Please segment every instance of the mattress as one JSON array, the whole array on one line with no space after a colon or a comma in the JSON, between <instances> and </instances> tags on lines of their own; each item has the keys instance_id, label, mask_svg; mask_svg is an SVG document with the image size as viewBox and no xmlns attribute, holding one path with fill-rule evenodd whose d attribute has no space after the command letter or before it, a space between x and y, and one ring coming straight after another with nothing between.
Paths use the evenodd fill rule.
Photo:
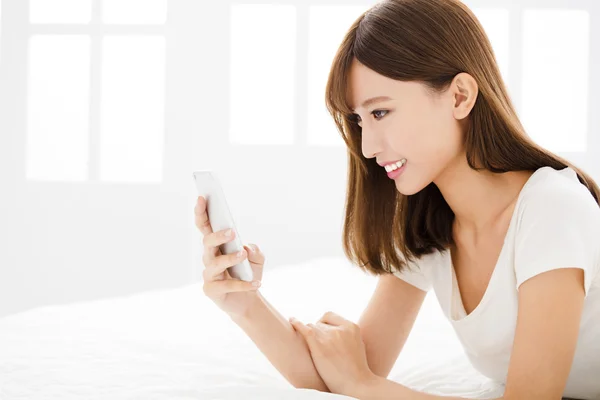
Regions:
<instances>
[{"instance_id":1,"label":"mattress","mask_svg":"<svg viewBox=\"0 0 600 400\"><path fill-rule=\"evenodd\" d=\"M228 399L350 399L350 397L307 389L297 389L286 381L238 326L202 293L202 282L192 282L184 286L92 301L39 307L0 319L0 400L104 399L127 400ZM471 367L450 325L443 316L434 294L429 293L409 337L388 378L424 392L473 398L494 398L502 395L503 387L481 375ZM365 274L343 258L320 258L300 263L292 263L265 270L261 292L285 317L294 316L304 322L315 322L327 311L333 311L356 323L375 288L376 278Z\"/></svg>"}]
</instances>

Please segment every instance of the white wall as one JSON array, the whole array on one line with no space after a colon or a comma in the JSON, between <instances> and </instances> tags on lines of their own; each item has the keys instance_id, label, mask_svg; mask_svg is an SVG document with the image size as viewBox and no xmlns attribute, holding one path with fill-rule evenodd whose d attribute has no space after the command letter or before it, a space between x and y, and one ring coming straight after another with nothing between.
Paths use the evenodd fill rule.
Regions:
<instances>
[{"instance_id":1,"label":"white wall","mask_svg":"<svg viewBox=\"0 0 600 400\"><path fill-rule=\"evenodd\" d=\"M333 48L357 12L373 1L329 1L339 11L312 9L304 2L266 11L290 20L268 19L253 27L232 26L231 1L168 0L166 20L147 24L102 24L102 8L114 3L119 7L137 0L90 0L89 23L32 23L44 13L31 15L28 0L1 0L0 43L0 211L0 316L42 305L58 304L176 286L199 279L201 268L201 236L194 226L193 213L196 197L191 171L211 167L219 172L244 242L257 243L267 255L267 268L321 256L341 256L341 234L346 173L346 152L323 108L323 85ZM473 8L485 4L487 11L479 11L502 61L512 95L533 136L586 169L600 182L600 114L592 112L600 106L600 79L591 72L600 69L600 6L595 1L471 1ZM76 34L89 40L89 69L82 69L90 87L68 86L88 94L82 131L69 127L78 136L65 140L70 119L51 112L45 118L58 118L54 125L35 126L47 104L28 97L32 90L38 95L46 83L32 80L29 71L45 72L44 66L30 64L30 38L35 35ZM117 94L108 105L102 98L104 80L106 71L102 67L112 54L102 49L103 37L133 35L165 38L164 84L149 81L150 95L141 94L138 100L164 103L164 112L135 113L138 101L126 101L112 113L123 112L130 125L108 118L107 106L118 104L121 84L124 91L131 79L112 82ZM537 40L553 33L541 24L522 25L524 20L544 21L535 15L527 20L526 7L581 9L589 24L589 32L571 27L560 31L563 36L573 35L575 43L548 43L556 49L536 45L533 52L524 36ZM270 24L281 34L260 41L254 34ZM538 77L547 71L557 83L548 82L547 92L540 92ZM78 157L52 155L80 143ZM239 63L233 61L252 45L255 58ZM49 110L57 109L59 94L47 91ZM128 137L135 146L120 159L115 151L125 147ZM61 0L65 11L85 0ZM35 154L28 151L36 141L48 140ZM125 143L103 147L108 137ZM555 111L570 106L571 115L562 116ZM561 128L572 123L579 127L570 133ZM590 41L581 55L576 45ZM65 106L67 110L77 110L81 103ZM539 62L546 67L530 75ZM157 146L162 155L149 158ZM567 56L548 62L552 54ZM161 99L149 98L163 89ZM75 53L84 66L87 58ZM567 68L562 78L554 72ZM61 58L47 61L60 65ZM243 14L252 10L237 8ZM74 68L71 61L63 67Z\"/></svg>"}]
</instances>

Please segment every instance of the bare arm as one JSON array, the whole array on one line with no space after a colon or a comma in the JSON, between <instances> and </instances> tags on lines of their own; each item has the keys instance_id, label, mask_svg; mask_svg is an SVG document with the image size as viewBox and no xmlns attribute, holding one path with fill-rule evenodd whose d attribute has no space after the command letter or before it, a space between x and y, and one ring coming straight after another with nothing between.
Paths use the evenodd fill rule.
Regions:
<instances>
[{"instance_id":1,"label":"bare arm","mask_svg":"<svg viewBox=\"0 0 600 400\"><path fill-rule=\"evenodd\" d=\"M494 400L531 399L562 399L574 358L585 295L584 274L583 269L567 267L544 272L524 282L519 289L518 315L514 341L509 363L506 387L503 397ZM416 391L398 383L376 375L369 383L350 393L351 396L366 400L404 399L423 400L464 400L464 397L445 397Z\"/></svg>"},{"instance_id":2,"label":"bare arm","mask_svg":"<svg viewBox=\"0 0 600 400\"><path fill-rule=\"evenodd\" d=\"M397 358L413 325L426 293L392 275L382 275L373 295L360 319L361 332L365 343L369 365L373 372L382 377L387 377ZM245 332L275 367L295 388L310 388L325 392L330 392L314 365L305 338L258 292L254 302L243 315L230 317Z\"/></svg>"},{"instance_id":3,"label":"bare arm","mask_svg":"<svg viewBox=\"0 0 600 400\"><path fill-rule=\"evenodd\" d=\"M208 218L207 201L203 196L199 196L194 210L196 227L202 232L204 249L203 262L205 266L203 273L204 283L203 292L238 325L251 339L282 375L296 388L310 388L326 392L330 391L315 368L307 345L304 339L281 314L270 305L257 288L246 282L231 277L227 269L241 261L245 255L222 254L218 246L233 240L235 235L226 235L226 229L214 233ZM254 279L261 281L265 257L256 245L250 246L244 246L251 267Z\"/></svg>"},{"instance_id":4,"label":"bare arm","mask_svg":"<svg viewBox=\"0 0 600 400\"><path fill-rule=\"evenodd\" d=\"M272 364L294 387L314 389L324 392L330 392L315 368L305 339L292 326L288 320L284 317L257 291L254 303L250 306L245 314L237 316L231 315L232 319L251 339Z\"/></svg>"},{"instance_id":5,"label":"bare arm","mask_svg":"<svg viewBox=\"0 0 600 400\"><path fill-rule=\"evenodd\" d=\"M366 350L369 367L374 374L384 378L388 376L396 361L402 349L413 326L419 311L423 303L426 293L391 274L387 274L380 277L375 291L358 323Z\"/></svg>"}]
</instances>

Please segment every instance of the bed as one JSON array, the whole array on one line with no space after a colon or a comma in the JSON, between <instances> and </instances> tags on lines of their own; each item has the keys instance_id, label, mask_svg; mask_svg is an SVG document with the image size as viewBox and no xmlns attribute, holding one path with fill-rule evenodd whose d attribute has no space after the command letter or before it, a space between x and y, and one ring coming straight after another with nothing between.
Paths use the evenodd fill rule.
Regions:
<instances>
[{"instance_id":1,"label":"bed","mask_svg":"<svg viewBox=\"0 0 600 400\"><path fill-rule=\"evenodd\" d=\"M352 399L346 396L293 387L277 371L244 333L202 293L202 282L194 282L181 287L140 293L127 296L70 304L40 307L0 318L0 400L109 399L121 400L250 399ZM501 396L504 388L479 374L469 364L449 323L444 319L434 294L429 293L405 346L388 378L429 393L487 399ZM285 316L294 316L304 322L313 322L330 310L356 322L375 288L376 278L367 275L342 258L322 258L265 270L261 292Z\"/></svg>"}]
</instances>

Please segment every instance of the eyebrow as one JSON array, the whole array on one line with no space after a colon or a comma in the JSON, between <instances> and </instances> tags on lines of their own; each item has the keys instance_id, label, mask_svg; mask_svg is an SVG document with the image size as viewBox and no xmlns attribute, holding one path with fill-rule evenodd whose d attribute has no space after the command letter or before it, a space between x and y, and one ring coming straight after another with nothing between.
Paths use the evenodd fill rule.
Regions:
<instances>
[{"instance_id":1,"label":"eyebrow","mask_svg":"<svg viewBox=\"0 0 600 400\"><path fill-rule=\"evenodd\" d=\"M363 108L377 102L383 101L392 100L390 97L386 96L378 96L365 100L362 104L362 106ZM352 111L355 111L354 107L353 109L352 107Z\"/></svg>"}]
</instances>

